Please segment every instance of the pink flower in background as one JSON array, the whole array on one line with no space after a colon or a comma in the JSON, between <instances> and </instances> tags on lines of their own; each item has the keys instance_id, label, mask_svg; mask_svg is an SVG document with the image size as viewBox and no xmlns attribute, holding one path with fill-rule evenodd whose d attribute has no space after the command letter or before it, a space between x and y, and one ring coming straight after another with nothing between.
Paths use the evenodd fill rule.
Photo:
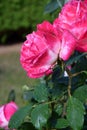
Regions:
<instances>
[{"instance_id":1,"label":"pink flower in background","mask_svg":"<svg viewBox=\"0 0 87 130\"><path fill-rule=\"evenodd\" d=\"M87 52L87 0L70 0L70 1L66 3L62 9L62 10L57 19L54 21L53 25L57 30L60 26L62 29L66 29L71 32L73 36L77 39L76 50L80 51L81 52Z\"/></svg>"},{"instance_id":2,"label":"pink flower in background","mask_svg":"<svg viewBox=\"0 0 87 130\"><path fill-rule=\"evenodd\" d=\"M11 117L18 109L17 104L16 106L15 102L11 102L9 103L8 103L0 107L0 127L5 129L6 130L8 129L8 124Z\"/></svg>"},{"instance_id":3,"label":"pink flower in background","mask_svg":"<svg viewBox=\"0 0 87 130\"><path fill-rule=\"evenodd\" d=\"M28 76L32 78L38 78L45 75L46 74L52 73L51 72L53 67L58 57L59 52L60 48L61 34L61 32L60 31L56 31L55 27L54 29L53 27L49 22L45 21L41 24L38 24L37 27L37 31L32 33L33 34L28 34L26 38L28 39L24 42L24 43L21 49L21 52L20 61L23 67L27 72Z\"/></svg>"}]
</instances>

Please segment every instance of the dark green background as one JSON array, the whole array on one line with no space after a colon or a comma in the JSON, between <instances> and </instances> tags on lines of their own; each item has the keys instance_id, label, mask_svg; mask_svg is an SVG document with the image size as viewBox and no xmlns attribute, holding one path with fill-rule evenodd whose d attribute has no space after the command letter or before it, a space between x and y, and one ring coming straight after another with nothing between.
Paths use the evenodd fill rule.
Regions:
<instances>
[{"instance_id":1,"label":"dark green background","mask_svg":"<svg viewBox=\"0 0 87 130\"><path fill-rule=\"evenodd\" d=\"M0 43L3 43L9 41L13 38L13 40L17 38L18 40L18 37L25 37L26 34L31 32L36 28L36 24L39 23L40 23L44 20L47 20L52 21L52 16L51 18L50 14L44 14L44 9L46 5L49 2L46 0L41 1L43 0L0 0Z\"/></svg>"}]
</instances>

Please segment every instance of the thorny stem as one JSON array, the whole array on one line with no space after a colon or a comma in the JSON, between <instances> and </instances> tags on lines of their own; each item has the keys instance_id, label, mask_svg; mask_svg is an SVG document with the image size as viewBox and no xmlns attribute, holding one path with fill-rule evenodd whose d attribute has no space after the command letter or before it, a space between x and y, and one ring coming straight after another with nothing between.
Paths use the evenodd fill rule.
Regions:
<instances>
[{"instance_id":1,"label":"thorny stem","mask_svg":"<svg viewBox=\"0 0 87 130\"><path fill-rule=\"evenodd\" d=\"M33 105L32 107L34 108L38 105L43 104L47 105L45 104L50 104L58 101L56 99L48 102L43 102Z\"/></svg>"},{"instance_id":2,"label":"thorny stem","mask_svg":"<svg viewBox=\"0 0 87 130\"><path fill-rule=\"evenodd\" d=\"M77 76L82 73L86 73L86 71L82 71L74 74L72 74L72 78L73 77Z\"/></svg>"},{"instance_id":3,"label":"thorny stem","mask_svg":"<svg viewBox=\"0 0 87 130\"><path fill-rule=\"evenodd\" d=\"M68 94L70 98L71 96L71 82L73 77L77 76L82 73L86 73L86 71L82 71L74 74L73 75L67 67L66 70L66 71L69 77L69 81L68 90Z\"/></svg>"},{"instance_id":4,"label":"thorny stem","mask_svg":"<svg viewBox=\"0 0 87 130\"><path fill-rule=\"evenodd\" d=\"M81 71L77 73L73 74L72 74L68 68L66 66L66 71L69 77L69 81L68 90L68 94L70 98L71 96L71 82L73 77L77 76L82 73L86 73L86 71Z\"/></svg>"},{"instance_id":5,"label":"thorny stem","mask_svg":"<svg viewBox=\"0 0 87 130\"><path fill-rule=\"evenodd\" d=\"M63 111L62 116L63 118L66 114L66 103L64 103Z\"/></svg>"},{"instance_id":6,"label":"thorny stem","mask_svg":"<svg viewBox=\"0 0 87 130\"><path fill-rule=\"evenodd\" d=\"M68 94L70 98L71 96L71 83L72 77L69 77L69 81L68 90Z\"/></svg>"}]
</instances>

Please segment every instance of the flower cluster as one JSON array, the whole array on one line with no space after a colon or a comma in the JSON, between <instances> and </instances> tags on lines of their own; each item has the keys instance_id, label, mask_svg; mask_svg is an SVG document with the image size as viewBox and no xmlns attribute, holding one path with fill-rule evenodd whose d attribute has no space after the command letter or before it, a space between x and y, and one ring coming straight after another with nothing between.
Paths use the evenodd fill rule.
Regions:
<instances>
[{"instance_id":1,"label":"flower cluster","mask_svg":"<svg viewBox=\"0 0 87 130\"><path fill-rule=\"evenodd\" d=\"M0 107L0 128L5 128L3 129L8 130L8 124L11 117L18 109L17 104L16 106L15 102L11 102L9 103L8 103Z\"/></svg>"},{"instance_id":2,"label":"flower cluster","mask_svg":"<svg viewBox=\"0 0 87 130\"><path fill-rule=\"evenodd\" d=\"M86 0L80 1L82 0L71 0L65 4L60 13L58 17L54 20L53 24L49 23L48 21L44 21L43 23L37 25L37 30L30 34L28 34L26 38L27 38L23 45L21 49L21 55L20 60L23 67L27 72L28 76L32 78L38 78L45 75L46 73L46 75L52 72L52 69L56 63L57 60L60 59L65 61L68 60L75 50L79 51L80 52L87 52L87 2Z\"/></svg>"}]
</instances>

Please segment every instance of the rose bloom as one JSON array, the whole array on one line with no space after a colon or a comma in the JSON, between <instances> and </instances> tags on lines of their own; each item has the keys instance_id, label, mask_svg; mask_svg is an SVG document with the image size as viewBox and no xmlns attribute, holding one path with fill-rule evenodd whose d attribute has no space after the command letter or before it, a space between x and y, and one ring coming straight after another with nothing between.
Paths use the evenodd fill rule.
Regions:
<instances>
[{"instance_id":1,"label":"rose bloom","mask_svg":"<svg viewBox=\"0 0 87 130\"><path fill-rule=\"evenodd\" d=\"M6 129L4 130L9 130L8 125L9 121L11 117L18 109L17 104L16 106L15 102L12 102L8 103L0 107L0 127Z\"/></svg>"},{"instance_id":2,"label":"rose bloom","mask_svg":"<svg viewBox=\"0 0 87 130\"><path fill-rule=\"evenodd\" d=\"M70 0L70 1L66 3L62 9L62 10L59 15L57 19L54 21L53 26L58 29L60 26L62 29L66 29L72 33L72 34L77 40L78 41L76 46L76 50L80 51L81 52L87 52L87 0Z\"/></svg>"},{"instance_id":3,"label":"rose bloom","mask_svg":"<svg viewBox=\"0 0 87 130\"><path fill-rule=\"evenodd\" d=\"M75 38L73 36L69 31L60 29L58 30L55 29L57 28L54 28L52 24L51 25L48 21L44 21L43 23L37 25L37 31L27 35L26 40L23 44L21 50L20 63L21 61L22 66L27 72L28 76L32 78L38 78L42 76L46 75L52 72L52 68L53 68L58 58L58 57L64 60L67 60L69 58L73 51L75 47L76 41L75 43ZM71 48L68 46L71 42ZM68 38L67 36L68 34Z\"/></svg>"},{"instance_id":4,"label":"rose bloom","mask_svg":"<svg viewBox=\"0 0 87 130\"><path fill-rule=\"evenodd\" d=\"M57 33L55 29L53 27L48 21L44 21L42 24L38 24L37 27L37 31L27 35L26 40L22 46L21 51L20 61L23 67L27 72L28 76L32 78L36 78L46 75L44 74L48 74L52 72L52 69L51 69L56 61L57 60L60 46L61 45L57 43L60 43L60 37L57 37Z\"/></svg>"}]
</instances>

